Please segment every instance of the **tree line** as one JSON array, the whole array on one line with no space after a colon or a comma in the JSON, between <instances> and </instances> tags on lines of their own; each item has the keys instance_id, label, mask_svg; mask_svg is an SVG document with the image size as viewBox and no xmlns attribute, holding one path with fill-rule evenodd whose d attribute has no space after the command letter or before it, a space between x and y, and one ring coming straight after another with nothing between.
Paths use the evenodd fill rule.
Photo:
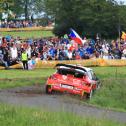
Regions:
<instances>
[{"instance_id":1,"label":"tree line","mask_svg":"<svg viewBox=\"0 0 126 126\"><path fill-rule=\"evenodd\" d=\"M43 13L50 19L55 22L55 27L53 32L58 36L62 36L67 33L68 34L69 33L69 29L72 28L76 30L81 36L96 36L96 34L98 34L103 37L110 38L119 36L121 31L126 31L126 5L117 3L115 0L2 0L7 3L10 6L6 6L2 7L3 11L7 10L7 7L14 13L17 15L24 13L25 14L25 18L28 19L30 14L31 16L33 12L34 14ZM1 2L0 2L1 5L3 3Z\"/></svg>"}]
</instances>

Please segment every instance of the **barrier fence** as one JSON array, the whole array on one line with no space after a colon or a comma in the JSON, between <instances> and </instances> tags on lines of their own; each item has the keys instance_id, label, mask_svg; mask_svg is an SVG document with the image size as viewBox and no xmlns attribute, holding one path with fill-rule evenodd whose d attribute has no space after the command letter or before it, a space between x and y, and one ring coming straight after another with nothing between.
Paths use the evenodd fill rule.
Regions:
<instances>
[{"instance_id":1,"label":"barrier fence","mask_svg":"<svg viewBox=\"0 0 126 126\"><path fill-rule=\"evenodd\" d=\"M112 60L98 59L91 59L87 60L75 60L61 61L40 61L42 60L37 61L35 68L54 68L57 63L70 64L72 64L79 65L79 64L87 67L91 67L100 66L98 67L103 66L126 66L126 60ZM15 64L17 65L10 66L10 68L17 69L22 68L22 64L21 63L19 64ZM0 69L4 69L4 67L0 66Z\"/></svg>"}]
</instances>

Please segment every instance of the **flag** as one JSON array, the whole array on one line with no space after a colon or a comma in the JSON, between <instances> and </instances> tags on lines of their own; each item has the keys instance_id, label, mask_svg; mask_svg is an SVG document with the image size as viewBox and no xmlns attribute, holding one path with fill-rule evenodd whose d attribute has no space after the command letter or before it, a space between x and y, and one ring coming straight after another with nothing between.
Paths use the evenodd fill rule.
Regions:
<instances>
[{"instance_id":1,"label":"flag","mask_svg":"<svg viewBox=\"0 0 126 126\"><path fill-rule=\"evenodd\" d=\"M126 33L124 32L122 32L122 34L121 38L125 41L126 41Z\"/></svg>"},{"instance_id":2,"label":"flag","mask_svg":"<svg viewBox=\"0 0 126 126\"><path fill-rule=\"evenodd\" d=\"M66 33L64 36L65 39L68 39L68 37Z\"/></svg>"},{"instance_id":3,"label":"flag","mask_svg":"<svg viewBox=\"0 0 126 126\"><path fill-rule=\"evenodd\" d=\"M83 44L83 42L82 38L78 35L76 31L72 29L70 29L70 35L69 35L71 39L75 41L77 43L81 45Z\"/></svg>"}]
</instances>

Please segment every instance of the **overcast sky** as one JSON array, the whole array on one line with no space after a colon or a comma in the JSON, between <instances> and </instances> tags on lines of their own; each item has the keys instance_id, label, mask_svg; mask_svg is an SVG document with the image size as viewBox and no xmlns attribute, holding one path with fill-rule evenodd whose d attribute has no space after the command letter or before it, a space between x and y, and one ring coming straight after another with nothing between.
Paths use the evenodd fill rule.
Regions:
<instances>
[{"instance_id":1,"label":"overcast sky","mask_svg":"<svg viewBox=\"0 0 126 126\"><path fill-rule=\"evenodd\" d=\"M126 5L126 0L115 0L118 1L123 1Z\"/></svg>"}]
</instances>

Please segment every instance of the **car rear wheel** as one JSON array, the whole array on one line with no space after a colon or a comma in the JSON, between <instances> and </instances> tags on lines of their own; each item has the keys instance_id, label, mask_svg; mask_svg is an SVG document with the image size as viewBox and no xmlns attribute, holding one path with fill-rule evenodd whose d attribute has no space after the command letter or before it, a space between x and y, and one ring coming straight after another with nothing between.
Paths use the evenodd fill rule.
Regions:
<instances>
[{"instance_id":1,"label":"car rear wheel","mask_svg":"<svg viewBox=\"0 0 126 126\"><path fill-rule=\"evenodd\" d=\"M52 94L51 85L46 85L46 94L51 94L51 92Z\"/></svg>"},{"instance_id":2,"label":"car rear wheel","mask_svg":"<svg viewBox=\"0 0 126 126\"><path fill-rule=\"evenodd\" d=\"M91 99L92 98L93 90L91 90L90 93L84 93L84 94L83 98L86 99Z\"/></svg>"},{"instance_id":3,"label":"car rear wheel","mask_svg":"<svg viewBox=\"0 0 126 126\"><path fill-rule=\"evenodd\" d=\"M93 90L91 90L89 94L87 96L88 99L91 99L92 98Z\"/></svg>"}]
</instances>

